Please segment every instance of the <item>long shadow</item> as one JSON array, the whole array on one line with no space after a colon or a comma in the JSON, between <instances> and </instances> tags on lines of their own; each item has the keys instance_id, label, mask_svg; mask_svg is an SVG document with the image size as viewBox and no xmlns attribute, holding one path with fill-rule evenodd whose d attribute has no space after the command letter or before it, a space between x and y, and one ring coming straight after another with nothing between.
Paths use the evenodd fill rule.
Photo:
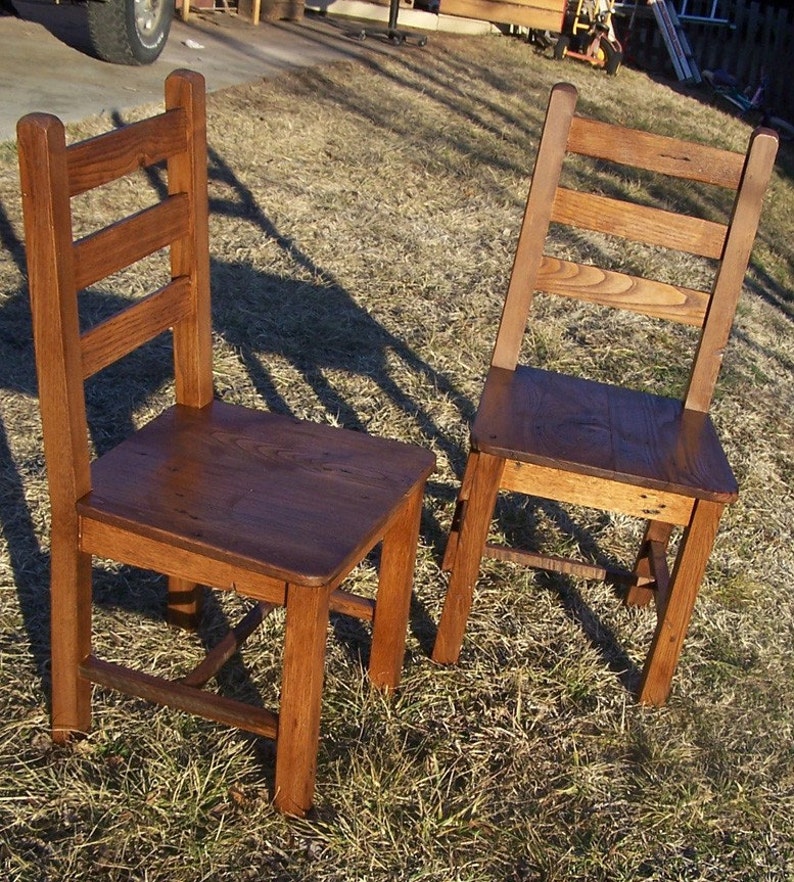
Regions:
<instances>
[{"instance_id":1,"label":"long shadow","mask_svg":"<svg viewBox=\"0 0 794 882\"><path fill-rule=\"evenodd\" d=\"M506 544L511 548L543 549L544 543L538 523L542 517L547 518L561 534L574 544L578 558L608 568L625 569L627 562L603 550L590 530L583 527L572 518L568 510L555 501L525 496L523 500L500 499L497 505L497 516L505 533ZM586 600L583 580L550 571L537 570L535 579L536 585L557 597L563 612L581 630L593 649L598 652L602 660L621 682L626 690L633 693L638 688L641 670L626 651L617 634L611 629ZM617 602L625 598L625 589L613 583L611 592ZM603 511L599 516L599 526L606 526L611 516Z\"/></svg>"},{"instance_id":2,"label":"long shadow","mask_svg":"<svg viewBox=\"0 0 794 882\"><path fill-rule=\"evenodd\" d=\"M26 493L26 482L33 478L43 479L44 470L43 450L25 458L15 458L6 428L8 419L4 411L0 423L0 474L2 481L0 492L0 526L7 548L17 593L24 629L28 639L36 672L46 683L49 658L49 623L48 556L39 545L34 518ZM19 292L7 298L1 310L0 333L0 389L13 395L35 396L36 388L29 304L24 292ZM0 243L23 273L24 248L0 202Z\"/></svg>"},{"instance_id":3,"label":"long shadow","mask_svg":"<svg viewBox=\"0 0 794 882\"><path fill-rule=\"evenodd\" d=\"M210 150L211 176L233 190L235 200L211 200L211 211L219 215L244 219L279 246L299 273L312 277L313 283L302 283L264 273L254 267L238 263L215 264L213 272L213 294L215 329L238 350L261 397L275 411L287 406L265 374L260 356L279 355L292 363L331 415L341 415L342 425L363 430L360 419L326 380L323 371L336 369L373 379L397 406L414 417L427 440L436 444L453 460L461 455L458 446L436 425L431 414L396 385L388 365L389 356L395 356L409 369L454 403L465 420L473 418L474 405L446 375L429 365L400 338L388 331L355 301L331 273L318 265L293 239L282 234L256 201L252 193L217 152Z\"/></svg>"},{"instance_id":4,"label":"long shadow","mask_svg":"<svg viewBox=\"0 0 794 882\"><path fill-rule=\"evenodd\" d=\"M212 180L222 184L231 197L211 200L212 214L243 219L255 228L254 235L274 241L296 269L293 275L276 275L246 263L214 261L212 267L214 329L236 353L260 399L271 411L296 415L267 366L275 360L287 361L334 422L348 429L367 431L366 423L346 394L330 377L334 375L375 384L393 406L410 417L427 443L441 450L451 462L462 465L464 454L455 440L446 434L423 403L402 388L390 363L396 359L400 366L455 404L465 422L473 419L474 405L447 376L425 361L403 340L378 323L327 270L317 265L293 238L283 235L257 202L253 194L218 153L210 149L210 173ZM434 627L422 602L414 598L411 627L419 643L428 651ZM426 507L422 527L424 539L440 554L446 535ZM450 504L454 495L452 487L430 480L427 493ZM339 631L349 634L356 623L339 624ZM298 282L293 276L313 279L309 282ZM354 652L362 652L360 643Z\"/></svg>"},{"instance_id":5,"label":"long shadow","mask_svg":"<svg viewBox=\"0 0 794 882\"><path fill-rule=\"evenodd\" d=\"M422 120L422 103L413 104L403 113L395 113L393 107L380 104L377 92L361 93L341 90L332 73L321 67L305 71L297 89L313 96L324 97L380 130L398 136L405 145L411 145L417 154L431 156L453 174L470 165L529 175L533 158L531 151L524 154L526 162L512 162L496 151L487 151L482 134L494 137L500 142L506 137L515 142L535 144L545 110L545 100L524 104L520 117L511 109L510 92L505 92L505 104L485 98L484 93L461 89L457 84L483 81L498 85L495 74L486 67L473 65L469 59L451 52L443 56L443 64L436 57L433 70L423 65L421 52L389 54L387 60L374 53L362 56L360 63L367 66L379 80L386 79L396 88L432 101L433 108L446 110L459 120L460 126L429 132ZM505 199L515 202L515 194L504 188ZM491 186L500 187L494 180Z\"/></svg>"}]
</instances>

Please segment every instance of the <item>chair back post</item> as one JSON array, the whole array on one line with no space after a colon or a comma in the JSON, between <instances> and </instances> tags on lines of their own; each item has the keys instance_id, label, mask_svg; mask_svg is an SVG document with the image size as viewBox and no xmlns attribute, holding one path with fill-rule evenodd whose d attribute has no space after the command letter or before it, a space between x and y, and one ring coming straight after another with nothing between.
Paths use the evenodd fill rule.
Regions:
<instances>
[{"instance_id":1,"label":"chair back post","mask_svg":"<svg viewBox=\"0 0 794 882\"><path fill-rule=\"evenodd\" d=\"M171 261L172 277L189 276L192 307L189 314L173 328L176 398L179 403L195 407L202 407L211 401L213 397L208 212L207 177L206 98L203 78L195 72L180 69L170 74L165 83L166 110L182 109L186 116L187 149L168 158L169 194L186 193L190 201L191 227L187 236L174 241L171 247Z\"/></svg>"},{"instance_id":2,"label":"chair back post","mask_svg":"<svg viewBox=\"0 0 794 882\"><path fill-rule=\"evenodd\" d=\"M778 135L770 129L758 128L753 133L729 223L722 258L715 278L712 292L694 360L685 396L685 408L706 413L709 409L728 342L757 230L763 201L773 169L778 147Z\"/></svg>"},{"instance_id":3,"label":"chair back post","mask_svg":"<svg viewBox=\"0 0 794 882\"><path fill-rule=\"evenodd\" d=\"M54 519L74 519L74 501L90 490L90 476L86 413L82 376L78 307L75 292L75 274L67 158L64 127L58 118L48 114L28 114L18 124L19 157L28 271L28 282L33 319L37 371L45 453ZM55 298L48 292L57 290Z\"/></svg>"},{"instance_id":4,"label":"chair back post","mask_svg":"<svg viewBox=\"0 0 794 882\"><path fill-rule=\"evenodd\" d=\"M565 156L567 143L578 95L576 88L571 84L559 83L552 90L531 181L529 194L520 231L512 270L491 362L492 366L512 370L516 367L543 254L543 246L551 220L554 194L558 185Z\"/></svg>"}]
</instances>

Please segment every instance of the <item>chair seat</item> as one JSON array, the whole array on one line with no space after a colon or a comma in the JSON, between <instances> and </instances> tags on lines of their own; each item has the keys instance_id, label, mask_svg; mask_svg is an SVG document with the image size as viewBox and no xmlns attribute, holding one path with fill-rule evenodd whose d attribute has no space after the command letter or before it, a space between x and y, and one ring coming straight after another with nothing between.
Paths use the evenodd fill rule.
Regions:
<instances>
[{"instance_id":1,"label":"chair seat","mask_svg":"<svg viewBox=\"0 0 794 882\"><path fill-rule=\"evenodd\" d=\"M202 409L174 406L92 464L93 490L78 502L79 515L154 539L165 539L186 550L299 585L326 585L345 575L379 539L397 504L431 473L435 459L429 451L377 437L214 401Z\"/></svg>"},{"instance_id":2,"label":"chair seat","mask_svg":"<svg viewBox=\"0 0 794 882\"><path fill-rule=\"evenodd\" d=\"M515 371L493 367L489 371L472 433L472 446L478 450L503 457L703 499L730 503L738 497L737 484L708 415L683 409L682 401L519 365Z\"/></svg>"}]
</instances>

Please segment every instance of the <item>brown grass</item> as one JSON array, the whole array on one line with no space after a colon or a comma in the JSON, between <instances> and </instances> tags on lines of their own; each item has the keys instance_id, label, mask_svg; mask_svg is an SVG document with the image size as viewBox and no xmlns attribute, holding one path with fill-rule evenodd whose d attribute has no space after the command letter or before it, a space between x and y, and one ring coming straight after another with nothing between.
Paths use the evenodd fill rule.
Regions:
<instances>
[{"instance_id":1,"label":"brown grass","mask_svg":"<svg viewBox=\"0 0 794 882\"><path fill-rule=\"evenodd\" d=\"M794 671L792 437L794 407L792 155L781 153L714 412L740 482L741 498L724 519L668 707L652 711L636 707L621 680L640 663L653 623L653 611L626 612L606 585L543 576L492 561L485 564L460 666L441 670L428 659L445 587L439 564L473 414L493 338L548 89L561 77L578 84L585 113L743 150L747 125L630 69L612 81L575 63L555 64L514 39L436 36L423 51L372 52L360 62L313 69L210 96L209 134L218 393L227 398L428 445L440 460L426 500L403 687L392 703L368 691L362 669L368 639L360 627L338 620L330 637L316 812L306 822L287 821L270 807L273 757L269 743L111 693L96 695L94 732L70 749L54 749L48 737L47 499L38 422L14 147L0 144L0 350L2 435L0 449L0 870L13 880L571 880L784 880L794 878ZM101 652L177 673L237 612L235 598L216 598L200 637L170 633L162 623L163 584L122 568L97 568L96 623ZM640 373L660 342L657 329L636 321L631 345L596 313L548 306L528 339L533 358L567 367L573 339L586 371L604 376ZM577 532L552 508L507 499L500 528L542 540L552 550L580 545L586 554L631 560L637 525L584 512ZM91 388L94 444L104 447L168 392L162 369L135 359ZM276 699L282 619L278 615L219 679L229 694ZM651 370L651 382L672 390L686 374L679 364ZM102 129L98 120L71 128L74 139ZM87 204L86 217L110 211L113 199ZM118 198L135 201L149 185Z\"/></svg>"}]
</instances>

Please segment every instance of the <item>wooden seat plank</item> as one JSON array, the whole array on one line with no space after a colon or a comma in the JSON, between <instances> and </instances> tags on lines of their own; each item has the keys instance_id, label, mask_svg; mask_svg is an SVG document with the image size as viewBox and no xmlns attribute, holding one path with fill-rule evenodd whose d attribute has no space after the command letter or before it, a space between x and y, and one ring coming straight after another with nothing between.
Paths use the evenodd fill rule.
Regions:
<instances>
[{"instance_id":1,"label":"wooden seat plank","mask_svg":"<svg viewBox=\"0 0 794 882\"><path fill-rule=\"evenodd\" d=\"M680 400L520 365L515 371L490 368L471 435L474 447L500 456L695 497L730 502L737 498L737 485L709 415L685 411Z\"/></svg>"},{"instance_id":2,"label":"wooden seat plank","mask_svg":"<svg viewBox=\"0 0 794 882\"><path fill-rule=\"evenodd\" d=\"M320 585L335 581L382 535L392 511L413 489L417 475L427 476L433 467L433 454L423 449L319 424L215 401L201 410L175 405L92 464L92 491L77 504L82 517L111 524L137 534L173 543L176 547L289 582ZM281 500L276 508L270 500Z\"/></svg>"}]
</instances>

